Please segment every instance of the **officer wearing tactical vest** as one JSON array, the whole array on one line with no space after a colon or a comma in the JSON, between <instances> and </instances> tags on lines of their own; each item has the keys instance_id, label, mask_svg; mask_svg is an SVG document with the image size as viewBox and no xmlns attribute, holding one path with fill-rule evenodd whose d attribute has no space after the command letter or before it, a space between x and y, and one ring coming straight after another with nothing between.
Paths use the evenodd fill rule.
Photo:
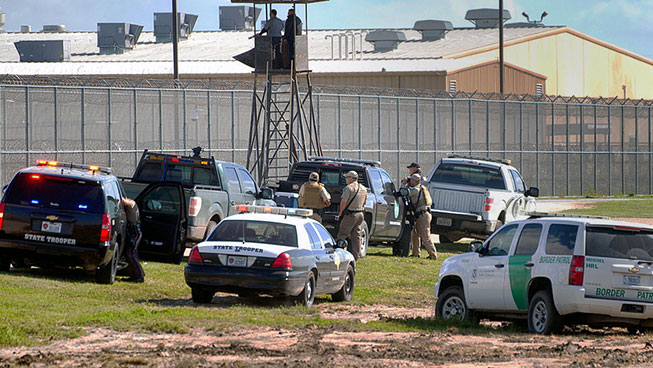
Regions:
<instances>
[{"instance_id":1,"label":"officer wearing tactical vest","mask_svg":"<svg viewBox=\"0 0 653 368\"><path fill-rule=\"evenodd\" d=\"M408 185L411 175L416 174L422 175L421 167L417 162L413 162L407 167L409 171L409 175L405 177L401 180L401 185L406 186ZM411 232L411 249L420 249L421 245L420 239L414 228ZM410 256L419 257L419 250L416 254L412 254Z\"/></svg>"},{"instance_id":2,"label":"officer wearing tactical vest","mask_svg":"<svg viewBox=\"0 0 653 368\"><path fill-rule=\"evenodd\" d=\"M299 191L299 196L298 205L302 208L308 208L313 210L312 218L321 223L322 221L321 215L324 208L328 207L331 203L331 197L330 195L322 183L319 183L319 176L317 172L312 172L309 176L309 181L302 185Z\"/></svg>"},{"instance_id":3,"label":"officer wearing tactical vest","mask_svg":"<svg viewBox=\"0 0 653 368\"><path fill-rule=\"evenodd\" d=\"M431 218L430 209L432 202L428 189L420 183L422 179L421 175L415 173L409 176L408 186L409 192L409 199L415 211L415 225L413 231L420 238L422 243L429 254L428 259L437 259L437 252L431 240L430 228ZM412 242L412 249L411 256L420 257L420 247L418 242Z\"/></svg>"},{"instance_id":4,"label":"officer wearing tactical vest","mask_svg":"<svg viewBox=\"0 0 653 368\"><path fill-rule=\"evenodd\" d=\"M340 223L337 237L339 242L343 241L347 238L351 239L348 248L349 251L357 261L360 256L361 244L361 226L364 220L363 212L367 197L367 190L362 184L358 183L358 176L357 172L352 170L344 174L347 185L344 187L339 206L339 213Z\"/></svg>"}]
</instances>

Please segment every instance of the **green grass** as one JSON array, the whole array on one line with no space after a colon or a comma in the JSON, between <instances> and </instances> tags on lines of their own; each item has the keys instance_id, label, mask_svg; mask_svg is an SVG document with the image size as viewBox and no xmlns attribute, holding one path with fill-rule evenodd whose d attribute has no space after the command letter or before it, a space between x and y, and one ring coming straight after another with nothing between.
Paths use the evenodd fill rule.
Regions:
<instances>
[{"instance_id":1,"label":"green grass","mask_svg":"<svg viewBox=\"0 0 653 368\"><path fill-rule=\"evenodd\" d=\"M580 214L596 216L619 217L648 218L653 218L653 200L643 200L621 200L597 202L593 203L588 203L586 208L579 209L575 209L564 211L566 213Z\"/></svg>"},{"instance_id":2,"label":"green grass","mask_svg":"<svg viewBox=\"0 0 653 368\"><path fill-rule=\"evenodd\" d=\"M217 333L235 327L262 326L298 328L308 325L326 326L349 330L427 331L445 329L452 325L427 319L383 320L364 324L354 320L333 320L320 318L319 310L289 305L283 301L267 297L243 299L233 295L218 294L210 305L196 305L190 299L190 288L184 283L183 266L148 262L144 266L146 277L145 284L134 284L117 281L112 285L95 285L93 276L85 273L81 269L67 270L48 270L44 269L18 270L0 274L0 346L33 345L56 339L77 337L84 334L87 327L102 327L122 331L133 330L140 331L185 333L193 328L203 328ZM368 256L358 263L354 299L350 303L356 305L379 304L406 307L433 307L433 289L443 259L451 255L467 251L464 244L438 246L439 256L437 261L424 259L391 257L391 248L370 248ZM316 304L331 303L329 296L318 296Z\"/></svg>"}]
</instances>

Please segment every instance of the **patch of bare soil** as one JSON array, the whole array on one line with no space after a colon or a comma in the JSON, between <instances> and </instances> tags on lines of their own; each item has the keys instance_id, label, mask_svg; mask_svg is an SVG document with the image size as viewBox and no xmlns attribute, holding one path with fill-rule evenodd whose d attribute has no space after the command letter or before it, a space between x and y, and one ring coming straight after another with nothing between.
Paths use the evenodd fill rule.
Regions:
<instances>
[{"instance_id":1,"label":"patch of bare soil","mask_svg":"<svg viewBox=\"0 0 653 368\"><path fill-rule=\"evenodd\" d=\"M649 225L653 225L653 218L612 218L615 220L639 223Z\"/></svg>"},{"instance_id":2,"label":"patch of bare soil","mask_svg":"<svg viewBox=\"0 0 653 368\"><path fill-rule=\"evenodd\" d=\"M154 367L322 367L333 366L360 367L405 367L442 366L462 368L481 367L604 367L653 366L653 335L628 335L624 329L591 330L584 328L567 329L562 334L553 336L539 336L523 333L508 334L500 330L500 324L489 324L497 328L496 332L471 334L453 327L444 332L423 333L407 332L359 332L333 329L311 325L301 329L261 328L235 328L228 332L219 332L196 329L184 334L121 332L98 328L88 329L86 336L74 339L58 341L43 346L0 349L0 367L26 366L33 367L65 366L76 367L129 367L133 366ZM354 318L365 322L381 318L405 319L418 318L432 318L432 309L414 309L378 306L320 306L324 318Z\"/></svg>"}]
</instances>

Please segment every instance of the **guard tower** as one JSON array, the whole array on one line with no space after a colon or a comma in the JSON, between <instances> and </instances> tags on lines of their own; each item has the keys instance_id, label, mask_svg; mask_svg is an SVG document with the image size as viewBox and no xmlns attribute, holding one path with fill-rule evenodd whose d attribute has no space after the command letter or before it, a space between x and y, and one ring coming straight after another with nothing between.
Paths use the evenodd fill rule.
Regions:
<instances>
[{"instance_id":1,"label":"guard tower","mask_svg":"<svg viewBox=\"0 0 653 368\"><path fill-rule=\"evenodd\" d=\"M314 155L322 155L313 103L311 79L308 67L308 29L300 24L295 16L294 25L290 28L294 33L294 58L289 56L288 38L284 37L281 42L282 60L278 60L278 53L274 47L279 44L268 34L260 35L255 25L253 37L256 45L253 49L234 58L254 68L254 80L247 161L247 169L256 176L260 185L273 183L286 178L292 164ZM307 22L309 4L329 0L230 0L233 3L265 5L266 21L270 21L270 12L274 5L292 5L295 15L299 16L296 8L297 4L304 5L304 14L303 25ZM282 14L277 14L280 20L286 17Z\"/></svg>"}]
</instances>

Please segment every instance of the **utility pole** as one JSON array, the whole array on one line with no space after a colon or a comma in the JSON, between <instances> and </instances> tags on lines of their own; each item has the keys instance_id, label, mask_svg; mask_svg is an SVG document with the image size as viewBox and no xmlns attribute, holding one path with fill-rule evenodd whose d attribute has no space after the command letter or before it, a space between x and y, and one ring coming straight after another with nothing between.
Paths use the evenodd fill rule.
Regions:
<instances>
[{"instance_id":1,"label":"utility pole","mask_svg":"<svg viewBox=\"0 0 653 368\"><path fill-rule=\"evenodd\" d=\"M503 0L499 0L499 41L500 75L500 93L504 95L504 49L503 26Z\"/></svg>"},{"instance_id":2,"label":"utility pole","mask_svg":"<svg viewBox=\"0 0 653 368\"><path fill-rule=\"evenodd\" d=\"M177 4L177 0L172 0L172 25L173 49L174 79L177 80L179 79L178 62L178 27Z\"/></svg>"}]
</instances>

